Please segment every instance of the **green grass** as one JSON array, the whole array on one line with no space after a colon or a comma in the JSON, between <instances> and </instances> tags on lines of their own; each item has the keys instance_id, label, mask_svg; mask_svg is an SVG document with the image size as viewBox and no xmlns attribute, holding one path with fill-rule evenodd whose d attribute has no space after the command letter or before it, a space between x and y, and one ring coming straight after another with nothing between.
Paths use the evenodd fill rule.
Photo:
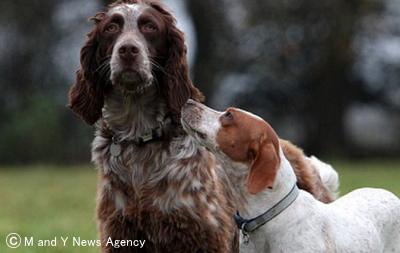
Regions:
<instances>
[{"instance_id":1,"label":"green grass","mask_svg":"<svg viewBox=\"0 0 400 253\"><path fill-rule=\"evenodd\" d=\"M81 253L100 252L97 248L85 247L78 248L66 247L61 247L62 241L58 241L59 247L31 247L14 250L8 249L5 244L5 238L8 233L15 232L23 236L32 236L36 239L52 239L56 236L79 236L83 239L97 239L96 226L94 217L96 184L97 172L90 166L70 169L49 167L15 168L8 168L0 171L0 253L14 252L19 253L40 253L77 252Z\"/></svg>"},{"instance_id":2,"label":"green grass","mask_svg":"<svg viewBox=\"0 0 400 253\"><path fill-rule=\"evenodd\" d=\"M400 161L373 161L369 162L336 162L332 164L339 173L340 181L340 195L344 195L352 190L363 187L368 187L383 188L393 192L400 197Z\"/></svg>"},{"instance_id":3,"label":"green grass","mask_svg":"<svg viewBox=\"0 0 400 253\"><path fill-rule=\"evenodd\" d=\"M69 243L63 248L59 236L78 236L84 239L97 239L96 226L94 216L97 173L91 166L68 168L35 166L37 167L11 168L0 168L0 253L50 253L73 252L86 253L99 252L98 248L92 247L71 247ZM387 189L400 196L400 162L367 162L362 163L334 162L334 166L339 172L341 183L341 195L360 187L379 187ZM53 239L56 235L58 238L58 247L23 247L13 250L8 248L5 244L5 236L12 232L16 232L23 236L32 236L36 239Z\"/></svg>"}]
</instances>

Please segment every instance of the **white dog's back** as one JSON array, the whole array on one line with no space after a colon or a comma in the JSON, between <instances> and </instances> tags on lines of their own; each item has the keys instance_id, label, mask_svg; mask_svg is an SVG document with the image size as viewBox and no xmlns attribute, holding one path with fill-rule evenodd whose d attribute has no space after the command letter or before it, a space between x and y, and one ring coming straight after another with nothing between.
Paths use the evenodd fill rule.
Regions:
<instances>
[{"instance_id":1,"label":"white dog's back","mask_svg":"<svg viewBox=\"0 0 400 253\"><path fill-rule=\"evenodd\" d=\"M377 239L383 243L379 244L386 247L379 252L391 252L400 253L400 199L392 193L383 189L369 188L361 188L353 191L345 195L328 205L335 212L343 212L343 216L351 220L348 224L343 224L348 226L347 230L351 232L350 234L357 233L367 233L371 239L370 241L375 241ZM354 224L358 226L362 225L365 231L354 230L354 229L351 225L352 222L362 224ZM372 243L370 242L354 242L352 243ZM343 234L343 230L338 232ZM378 236L379 238L372 238Z\"/></svg>"}]
</instances>

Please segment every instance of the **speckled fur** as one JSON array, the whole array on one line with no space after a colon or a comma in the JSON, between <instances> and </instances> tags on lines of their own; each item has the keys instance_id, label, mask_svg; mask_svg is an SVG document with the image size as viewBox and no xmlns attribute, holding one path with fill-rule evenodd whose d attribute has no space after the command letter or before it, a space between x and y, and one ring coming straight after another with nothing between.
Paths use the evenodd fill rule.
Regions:
<instances>
[{"instance_id":1,"label":"speckled fur","mask_svg":"<svg viewBox=\"0 0 400 253\"><path fill-rule=\"evenodd\" d=\"M111 142L111 135L107 129L100 127L93 143L93 161L101 168L99 189L98 208L99 228L103 238L112 237L118 239L146 239L145 250L151 252L235 252L233 248L234 243L233 239L236 229L232 219L235 209L227 180L222 170L216 163L213 155L197 144L191 137L186 135L176 126L171 126L170 136L161 142L149 143L142 147L131 145L123 148L122 154L117 158L110 155L109 149ZM105 252L114 252L114 249L105 249ZM113 125L113 121L107 124Z\"/></svg>"}]
</instances>

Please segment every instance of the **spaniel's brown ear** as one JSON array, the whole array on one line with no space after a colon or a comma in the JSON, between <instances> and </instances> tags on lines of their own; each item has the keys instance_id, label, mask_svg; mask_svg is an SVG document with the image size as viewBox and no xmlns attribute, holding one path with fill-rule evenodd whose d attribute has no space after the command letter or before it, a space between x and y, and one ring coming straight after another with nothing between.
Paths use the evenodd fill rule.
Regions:
<instances>
[{"instance_id":1,"label":"spaniel's brown ear","mask_svg":"<svg viewBox=\"0 0 400 253\"><path fill-rule=\"evenodd\" d=\"M252 194L256 194L265 189L266 188L272 189L274 185L275 180L280 163L279 148L279 144L277 145L275 141L271 141L271 139L267 139L255 144L255 158L252 162L247 180L247 187L248 191Z\"/></svg>"},{"instance_id":2,"label":"spaniel's brown ear","mask_svg":"<svg viewBox=\"0 0 400 253\"><path fill-rule=\"evenodd\" d=\"M84 76L82 69L77 71L76 78L76 82L71 88L69 92L69 108L83 120L88 124L92 125L101 117L102 113L102 109L104 102L104 92L102 87L94 85L88 80Z\"/></svg>"},{"instance_id":3,"label":"spaniel's brown ear","mask_svg":"<svg viewBox=\"0 0 400 253\"><path fill-rule=\"evenodd\" d=\"M184 40L184 34L176 26L176 22L173 16L159 4L155 4L152 6L162 13L167 23L167 38L168 50L167 57L164 69L166 73L162 82L165 86L162 90L167 100L167 104L174 115L180 116L181 107L184 105L189 98L199 102L203 101L204 98L202 94L192 83L189 76L189 69L187 61L187 49Z\"/></svg>"},{"instance_id":4,"label":"spaniel's brown ear","mask_svg":"<svg viewBox=\"0 0 400 253\"><path fill-rule=\"evenodd\" d=\"M81 67L76 74L76 83L71 88L69 92L69 106L82 120L91 125L95 123L102 115L102 109L104 102L104 85L95 81L95 72L97 68L96 53L98 45L96 27L92 32L88 34L88 38L84 46L82 47L80 57ZM101 15L98 14L91 19L98 23Z\"/></svg>"}]
</instances>

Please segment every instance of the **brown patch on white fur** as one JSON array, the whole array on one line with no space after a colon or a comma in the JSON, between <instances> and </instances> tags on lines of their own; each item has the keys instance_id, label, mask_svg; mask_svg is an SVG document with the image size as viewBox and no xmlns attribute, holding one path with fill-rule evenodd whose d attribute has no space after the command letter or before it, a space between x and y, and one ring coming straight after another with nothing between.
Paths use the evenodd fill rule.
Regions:
<instances>
[{"instance_id":1,"label":"brown patch on white fur","mask_svg":"<svg viewBox=\"0 0 400 253\"><path fill-rule=\"evenodd\" d=\"M266 141L264 136L260 142L258 149L255 149L256 156L250 168L249 177L248 175L247 185L249 193L254 194L258 193L266 188L272 189L274 185L275 180L280 163L279 149L273 144L279 142L276 136L272 137L268 134L269 140L275 139L276 141Z\"/></svg>"},{"instance_id":2,"label":"brown patch on white fur","mask_svg":"<svg viewBox=\"0 0 400 253\"><path fill-rule=\"evenodd\" d=\"M221 129L218 133L216 139L222 151L236 161L252 163L248 180L248 189L250 193L256 193L267 187L272 188L277 169L280 161L279 156L279 146L280 144L285 155L293 167L298 180L298 186L303 189L313 194L316 198L325 203L332 202L334 199L333 194L324 186L318 173L308 160L302 150L290 142L285 140L279 139L275 132L270 125L260 118L256 116L235 108L228 108L224 114L220 116Z\"/></svg>"},{"instance_id":3,"label":"brown patch on white fur","mask_svg":"<svg viewBox=\"0 0 400 253\"><path fill-rule=\"evenodd\" d=\"M300 188L309 192L317 199L323 202L328 203L334 200L334 192L330 191L323 183L319 174L311 162L299 148L287 141L277 139L276 135L273 130L264 120L257 116L242 110L234 108L229 108L224 112L219 112L205 106L195 101L189 100L186 104L182 112L182 122L185 130L196 138L201 144L206 146L216 154L224 153L223 157L227 155L233 160L250 166L255 160L260 144L266 144L271 143L269 149L279 150L279 142L284 153L294 169L297 179L297 183ZM264 179L265 187L272 186L271 183ZM273 180L273 168L270 175L268 180ZM277 162L271 162L272 169ZM243 175L244 171L235 172ZM219 147L214 146L217 141ZM240 182L232 182L236 185ZM270 161L276 158L271 157ZM222 156L220 160L225 160ZM276 159L278 161L279 155Z\"/></svg>"},{"instance_id":4,"label":"brown patch on white fur","mask_svg":"<svg viewBox=\"0 0 400 253\"><path fill-rule=\"evenodd\" d=\"M247 188L250 193L255 194L261 191L266 187L273 188L274 182L280 162L279 151L279 141L277 136L273 129L264 121L260 119L252 117L235 108L229 108L220 118L221 126L216 137L216 141L220 149L234 161L243 162L251 164L247 182Z\"/></svg>"}]
</instances>

